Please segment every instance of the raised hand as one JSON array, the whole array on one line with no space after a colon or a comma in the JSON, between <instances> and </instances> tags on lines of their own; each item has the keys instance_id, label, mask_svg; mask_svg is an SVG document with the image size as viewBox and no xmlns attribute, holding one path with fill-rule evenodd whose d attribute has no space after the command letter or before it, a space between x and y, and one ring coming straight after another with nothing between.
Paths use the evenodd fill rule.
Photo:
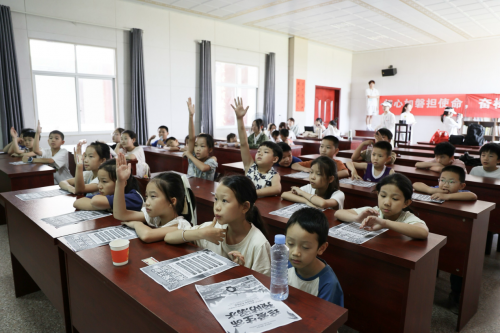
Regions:
<instances>
[{"instance_id":1,"label":"raised hand","mask_svg":"<svg viewBox=\"0 0 500 333\"><path fill-rule=\"evenodd\" d=\"M195 106L192 102L191 98L189 96L187 103L188 108L190 115L194 116L195 114Z\"/></svg>"},{"instance_id":2,"label":"raised hand","mask_svg":"<svg viewBox=\"0 0 500 333\"><path fill-rule=\"evenodd\" d=\"M14 142L15 138L17 138L18 134L16 130L15 131L14 127L11 127L10 132L11 136Z\"/></svg>"},{"instance_id":3,"label":"raised hand","mask_svg":"<svg viewBox=\"0 0 500 333\"><path fill-rule=\"evenodd\" d=\"M242 119L246 114L248 109L249 109L249 105L245 108L244 108L242 99L243 98L239 97L234 100L236 106L235 106L231 104L231 106L235 112L236 115L238 119Z\"/></svg>"},{"instance_id":4,"label":"raised hand","mask_svg":"<svg viewBox=\"0 0 500 333\"><path fill-rule=\"evenodd\" d=\"M151 141L156 138L156 135L152 135L149 139L149 141Z\"/></svg>"},{"instance_id":5,"label":"raised hand","mask_svg":"<svg viewBox=\"0 0 500 333\"><path fill-rule=\"evenodd\" d=\"M243 265L243 267L245 263L245 259L244 257L240 252L236 251L232 251L228 253L229 255L233 256L233 262L238 263L236 264Z\"/></svg>"},{"instance_id":6,"label":"raised hand","mask_svg":"<svg viewBox=\"0 0 500 333\"><path fill-rule=\"evenodd\" d=\"M365 218L361 224L360 229L364 229L370 231L376 231L382 229L386 227L386 222L384 219L380 218L377 216L369 216Z\"/></svg>"},{"instance_id":7,"label":"raised hand","mask_svg":"<svg viewBox=\"0 0 500 333\"><path fill-rule=\"evenodd\" d=\"M210 226L200 229L203 230L203 239L207 240L219 246L220 242L223 242L226 236L226 229L216 228L215 227L217 220L218 219L214 218L212 223Z\"/></svg>"},{"instance_id":8,"label":"raised hand","mask_svg":"<svg viewBox=\"0 0 500 333\"><path fill-rule=\"evenodd\" d=\"M40 120L38 120L37 129L37 133L41 133L42 132L42 128L40 124Z\"/></svg>"},{"instance_id":9,"label":"raised hand","mask_svg":"<svg viewBox=\"0 0 500 333\"><path fill-rule=\"evenodd\" d=\"M127 162L124 154L120 152L117 156L116 161L116 168L117 180L125 182L128 180L131 174L131 164L127 164Z\"/></svg>"}]
</instances>

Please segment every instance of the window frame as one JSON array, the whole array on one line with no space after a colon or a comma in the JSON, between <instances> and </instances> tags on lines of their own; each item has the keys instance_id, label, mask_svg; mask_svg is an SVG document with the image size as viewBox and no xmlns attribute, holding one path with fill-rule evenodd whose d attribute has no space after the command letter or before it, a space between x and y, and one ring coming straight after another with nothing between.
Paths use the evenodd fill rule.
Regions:
<instances>
[{"instance_id":1,"label":"window frame","mask_svg":"<svg viewBox=\"0 0 500 333\"><path fill-rule=\"evenodd\" d=\"M257 86L249 85L238 84L226 83L217 83L217 72L214 73L215 89L215 129L225 130L232 129L237 129L238 126L236 116L234 116L235 121L235 125L225 126L217 126L217 119L218 115L217 111L218 107L217 102L218 104L217 93L217 87L220 86L228 87L237 89L240 88L255 88L255 103L256 107L255 111L255 115L258 115L257 111L259 103L259 85L260 67L256 65L248 65L248 64L223 61L215 60L215 72L217 69L217 63L229 64L239 66L253 67L257 69ZM250 124L244 126L246 129L251 128L253 120L251 120Z\"/></svg>"},{"instance_id":2,"label":"window frame","mask_svg":"<svg viewBox=\"0 0 500 333\"><path fill-rule=\"evenodd\" d=\"M86 134L91 135L110 134L110 131L82 131L80 103L79 79L92 79L111 80L113 93L113 115L114 121L113 125L116 129L119 116L117 110L117 87L116 83L117 77L117 52L116 48L77 43L65 42L55 40L35 38L29 38L28 42L29 50L30 66L32 77L33 96L34 100L35 122L39 121L38 105L36 87L36 76L39 75L44 76L67 77L71 77L75 79L75 89L78 131L64 132L65 136ZM75 52L75 73L34 70L32 68L31 45L31 40L68 44L73 45ZM114 69L115 75L87 74L78 73L77 53L76 48L78 46L83 46L110 49L114 50ZM50 132L42 132L41 134Z\"/></svg>"}]
</instances>

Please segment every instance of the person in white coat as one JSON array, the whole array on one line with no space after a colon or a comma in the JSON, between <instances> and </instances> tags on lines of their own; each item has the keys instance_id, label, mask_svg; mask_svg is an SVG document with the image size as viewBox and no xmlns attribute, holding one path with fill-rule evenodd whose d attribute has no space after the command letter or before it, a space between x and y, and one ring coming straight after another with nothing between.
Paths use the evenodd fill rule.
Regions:
<instances>
[{"instance_id":1,"label":"person in white coat","mask_svg":"<svg viewBox=\"0 0 500 333\"><path fill-rule=\"evenodd\" d=\"M384 112L382 115L382 119L380 124L379 124L375 130L376 131L381 128L385 128L389 130L390 130L393 135L393 139L394 138L395 130L395 116L390 110L391 106L392 108L392 103L388 101L384 101L381 105L383 106Z\"/></svg>"},{"instance_id":2,"label":"person in white coat","mask_svg":"<svg viewBox=\"0 0 500 333\"><path fill-rule=\"evenodd\" d=\"M462 124L461 114L458 115L457 120L456 122L452 117L457 114L453 108L451 107L445 107L444 112L441 116L441 120L443 124L444 128L443 130L447 132L449 136L453 135L457 135L457 129L461 128Z\"/></svg>"},{"instance_id":3,"label":"person in white coat","mask_svg":"<svg viewBox=\"0 0 500 333\"><path fill-rule=\"evenodd\" d=\"M366 126L367 130L371 131L373 130L371 122L372 122L372 118L374 114L377 114L378 110L379 100L380 96L379 92L375 87L375 81L370 79L369 84L369 88L366 89L365 94L367 97L367 107Z\"/></svg>"},{"instance_id":4,"label":"person in white coat","mask_svg":"<svg viewBox=\"0 0 500 333\"><path fill-rule=\"evenodd\" d=\"M413 133L414 127L415 123L416 125L416 120L414 116L411 112L413 105L409 103L406 103L403 108L400 116L400 120L402 120L406 121L406 124L411 125L411 138L410 143L413 143L414 139Z\"/></svg>"}]
</instances>

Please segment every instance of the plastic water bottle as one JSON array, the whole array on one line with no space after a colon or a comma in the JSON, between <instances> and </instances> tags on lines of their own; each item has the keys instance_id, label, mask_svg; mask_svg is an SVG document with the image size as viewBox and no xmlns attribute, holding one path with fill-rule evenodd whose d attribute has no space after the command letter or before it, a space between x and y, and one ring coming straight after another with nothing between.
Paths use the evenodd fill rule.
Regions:
<instances>
[{"instance_id":1,"label":"plastic water bottle","mask_svg":"<svg viewBox=\"0 0 500 333\"><path fill-rule=\"evenodd\" d=\"M275 245L272 246L271 251L271 284L270 288L271 298L274 300L278 300L282 301L287 299L289 294L288 281L288 265L289 251L285 243L285 235L275 235Z\"/></svg>"},{"instance_id":2,"label":"plastic water bottle","mask_svg":"<svg viewBox=\"0 0 500 333\"><path fill-rule=\"evenodd\" d=\"M157 144L157 148L163 148L163 145L162 145L158 142L161 141L163 142L163 136L160 136Z\"/></svg>"}]
</instances>

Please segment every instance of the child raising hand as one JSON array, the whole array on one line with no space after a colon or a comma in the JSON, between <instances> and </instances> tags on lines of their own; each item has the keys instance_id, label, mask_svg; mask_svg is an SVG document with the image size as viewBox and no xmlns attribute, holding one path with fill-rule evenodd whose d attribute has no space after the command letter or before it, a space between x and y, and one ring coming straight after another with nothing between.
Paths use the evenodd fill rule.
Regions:
<instances>
[{"instance_id":1,"label":"child raising hand","mask_svg":"<svg viewBox=\"0 0 500 333\"><path fill-rule=\"evenodd\" d=\"M281 160L283 152L279 145L273 142L268 141L262 142L259 146L254 160L251 154L244 125L243 119L247 112L249 107L244 108L242 98L235 99L235 106L231 105L235 112L237 119L238 129L241 147L241 154L246 176L253 182L257 190L257 195L261 197L279 195L281 191L280 175L272 168L273 164L277 163Z\"/></svg>"}]
</instances>

